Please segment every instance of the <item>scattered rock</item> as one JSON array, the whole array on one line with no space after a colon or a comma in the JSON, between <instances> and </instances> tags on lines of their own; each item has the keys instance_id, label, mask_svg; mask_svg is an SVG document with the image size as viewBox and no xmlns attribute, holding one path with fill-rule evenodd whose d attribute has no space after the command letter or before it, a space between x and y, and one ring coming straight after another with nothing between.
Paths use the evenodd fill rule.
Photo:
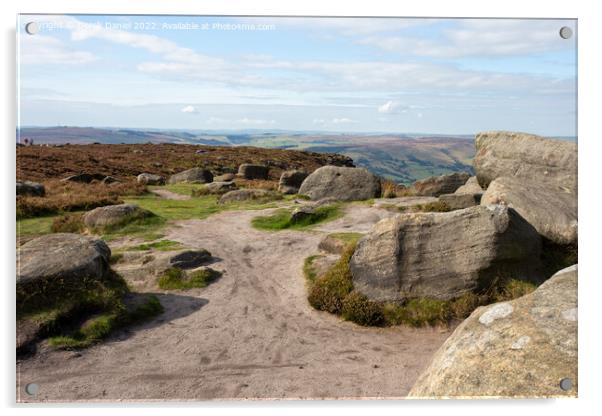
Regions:
<instances>
[{"instance_id":1,"label":"scattered rock","mask_svg":"<svg viewBox=\"0 0 602 416\"><path fill-rule=\"evenodd\" d=\"M476 176L471 176L464 185L460 186L455 192L457 194L473 194L484 193L483 189L479 186L478 180Z\"/></svg>"},{"instance_id":2,"label":"scattered rock","mask_svg":"<svg viewBox=\"0 0 602 416\"><path fill-rule=\"evenodd\" d=\"M309 205L305 205L300 207L299 207L294 210L293 211L291 215L291 222L293 223L297 223L313 216L314 215L316 210L315 207Z\"/></svg>"},{"instance_id":3,"label":"scattered rock","mask_svg":"<svg viewBox=\"0 0 602 416\"><path fill-rule=\"evenodd\" d=\"M100 182L104 184L109 184L113 183L120 182L118 179L112 176L107 176Z\"/></svg>"},{"instance_id":4,"label":"scattered rock","mask_svg":"<svg viewBox=\"0 0 602 416\"><path fill-rule=\"evenodd\" d=\"M269 169L267 166L255 164L240 164L238 172L238 176L239 176L245 179L268 179Z\"/></svg>"},{"instance_id":5,"label":"scattered rock","mask_svg":"<svg viewBox=\"0 0 602 416\"><path fill-rule=\"evenodd\" d=\"M383 220L376 224L371 233L359 240L357 248L349 263L355 288L374 301L400 301L408 298L425 297L446 300L458 297L468 292L488 288L498 276L510 277L539 276L541 239L536 230L513 210L501 205L475 207L444 213L421 213L403 214Z\"/></svg>"},{"instance_id":6,"label":"scattered rock","mask_svg":"<svg viewBox=\"0 0 602 416\"><path fill-rule=\"evenodd\" d=\"M412 185L417 195L424 196L439 196L443 194L447 194L454 193L458 188L466 183L470 177L469 173L463 172L456 172L450 174L430 177L422 180L417 181Z\"/></svg>"},{"instance_id":7,"label":"scattered rock","mask_svg":"<svg viewBox=\"0 0 602 416\"><path fill-rule=\"evenodd\" d=\"M209 170L201 168L196 167L173 175L169 178L168 182L169 184L184 183L209 183L213 181L213 174Z\"/></svg>"},{"instance_id":8,"label":"scattered rock","mask_svg":"<svg viewBox=\"0 0 602 416\"><path fill-rule=\"evenodd\" d=\"M326 235L320 242L318 246L319 249L328 253L333 254L342 254L347 245L343 240L334 237L330 235Z\"/></svg>"},{"instance_id":9,"label":"scattered rock","mask_svg":"<svg viewBox=\"0 0 602 416\"><path fill-rule=\"evenodd\" d=\"M298 170L291 170L289 171L284 171L281 176L279 182L279 186L278 191L284 194L296 194L301 186L303 182L308 175L307 172Z\"/></svg>"},{"instance_id":10,"label":"scattered rock","mask_svg":"<svg viewBox=\"0 0 602 416\"><path fill-rule=\"evenodd\" d=\"M476 309L453 333L435 355L430 365L421 375L409 393L409 397L538 397L577 396L577 264L557 273L532 293L509 302L498 303ZM573 382L573 387L567 391L560 389L560 381L566 377Z\"/></svg>"},{"instance_id":11,"label":"scattered rock","mask_svg":"<svg viewBox=\"0 0 602 416\"><path fill-rule=\"evenodd\" d=\"M299 194L308 196L313 200L317 200L330 197L342 201L364 200L380 196L381 190L380 180L370 172L363 168L357 168L330 166L324 166L317 169L304 180L299 190Z\"/></svg>"},{"instance_id":12,"label":"scattered rock","mask_svg":"<svg viewBox=\"0 0 602 416\"><path fill-rule=\"evenodd\" d=\"M556 181L545 181L514 177L500 177L491 182L481 201L482 205L503 203L513 208L534 227L541 235L554 242L561 245L576 244L578 235L577 206L577 196L574 189L560 186Z\"/></svg>"},{"instance_id":13,"label":"scattered rock","mask_svg":"<svg viewBox=\"0 0 602 416\"><path fill-rule=\"evenodd\" d=\"M149 185L164 185L165 183L165 178L159 175L147 173L143 173L137 176L137 182L142 184Z\"/></svg>"},{"instance_id":14,"label":"scattered rock","mask_svg":"<svg viewBox=\"0 0 602 416\"><path fill-rule=\"evenodd\" d=\"M42 184L30 181L16 181L16 195L29 196L37 196L41 197L45 196L45 188Z\"/></svg>"},{"instance_id":15,"label":"scattered rock","mask_svg":"<svg viewBox=\"0 0 602 416\"><path fill-rule=\"evenodd\" d=\"M223 194L236 189L237 187L234 182L214 182L203 185L204 192L211 194Z\"/></svg>"},{"instance_id":16,"label":"scattered rock","mask_svg":"<svg viewBox=\"0 0 602 416\"><path fill-rule=\"evenodd\" d=\"M96 208L84 214L83 219L84 224L90 229L103 229L107 227L112 227L124 225L135 220L147 217L154 216L154 214L133 204L121 204L117 205L113 205Z\"/></svg>"},{"instance_id":17,"label":"scattered rock","mask_svg":"<svg viewBox=\"0 0 602 416\"><path fill-rule=\"evenodd\" d=\"M456 210L466 208L477 205L480 203L483 193L475 193L471 194L467 193L463 193L459 194L458 193L439 195L439 201L445 204L451 210Z\"/></svg>"},{"instance_id":18,"label":"scattered rock","mask_svg":"<svg viewBox=\"0 0 602 416\"><path fill-rule=\"evenodd\" d=\"M575 189L577 180L577 145L573 142L543 138L539 136L529 134L499 131L479 133L476 137L476 153L473 163L480 185L486 188L496 178L504 176L514 176L538 181L545 180L570 189Z\"/></svg>"},{"instance_id":19,"label":"scattered rock","mask_svg":"<svg viewBox=\"0 0 602 416\"><path fill-rule=\"evenodd\" d=\"M28 301L40 291L59 290L62 286L67 287L84 279L102 280L109 271L109 259L111 255L111 251L104 241L91 237L78 234L62 233L55 233L32 239L17 249L17 307L24 302Z\"/></svg>"},{"instance_id":20,"label":"scattered rock","mask_svg":"<svg viewBox=\"0 0 602 416\"><path fill-rule=\"evenodd\" d=\"M208 250L200 249L198 250L190 250L178 253L169 259L169 264L173 267L177 267L181 269L191 269L199 267L209 262L212 258L211 254Z\"/></svg>"},{"instance_id":21,"label":"scattered rock","mask_svg":"<svg viewBox=\"0 0 602 416\"><path fill-rule=\"evenodd\" d=\"M220 204L245 201L250 200L274 200L283 198L281 195L272 191L261 189L241 189L228 192L221 197L219 201Z\"/></svg>"},{"instance_id":22,"label":"scattered rock","mask_svg":"<svg viewBox=\"0 0 602 416\"><path fill-rule=\"evenodd\" d=\"M73 182L86 183L90 183L95 180L98 181L102 181L107 176L102 174L96 173L91 174L89 173L82 173L80 174L73 175L66 178L61 179L62 182Z\"/></svg>"},{"instance_id":23,"label":"scattered rock","mask_svg":"<svg viewBox=\"0 0 602 416\"><path fill-rule=\"evenodd\" d=\"M217 176L215 176L214 179L215 182L228 182L233 181L236 177L236 175L232 173L227 173Z\"/></svg>"}]
</instances>

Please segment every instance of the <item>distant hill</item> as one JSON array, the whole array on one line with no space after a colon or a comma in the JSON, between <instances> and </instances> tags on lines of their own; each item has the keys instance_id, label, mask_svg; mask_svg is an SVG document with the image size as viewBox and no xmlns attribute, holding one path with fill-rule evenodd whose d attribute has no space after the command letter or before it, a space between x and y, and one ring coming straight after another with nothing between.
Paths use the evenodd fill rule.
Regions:
<instances>
[{"instance_id":1,"label":"distant hill","mask_svg":"<svg viewBox=\"0 0 602 416\"><path fill-rule=\"evenodd\" d=\"M265 131L243 131L239 132L217 131L200 131L104 128L59 126L57 127L24 127L17 132L18 139L31 138L37 144L90 144L95 143L110 144L171 143L234 147L239 146L252 146L264 148L299 150L322 153L338 153L352 158L356 166L364 167L376 174L403 183L408 184L425 177L459 171L473 171L471 166L474 155L474 141L472 136L456 136L405 134L340 134L309 132Z\"/></svg>"}]
</instances>

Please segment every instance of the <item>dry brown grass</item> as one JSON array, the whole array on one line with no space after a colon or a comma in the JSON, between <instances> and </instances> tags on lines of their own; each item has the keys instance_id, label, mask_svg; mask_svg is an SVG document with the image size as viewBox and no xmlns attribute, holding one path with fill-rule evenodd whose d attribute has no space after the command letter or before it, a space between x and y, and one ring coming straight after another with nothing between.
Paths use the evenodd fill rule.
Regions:
<instances>
[{"instance_id":1,"label":"dry brown grass","mask_svg":"<svg viewBox=\"0 0 602 416\"><path fill-rule=\"evenodd\" d=\"M383 179L381 182L381 198L394 198L406 196L410 196L414 195L413 189L407 187L403 185L387 179Z\"/></svg>"},{"instance_id":2,"label":"dry brown grass","mask_svg":"<svg viewBox=\"0 0 602 416\"><path fill-rule=\"evenodd\" d=\"M54 179L43 182L46 188L46 197L18 196L16 210L18 219L72 211L87 210L101 206L122 203L123 195L140 195L146 192L146 188L132 180L125 182L105 184L99 182L87 184L72 182L64 182Z\"/></svg>"}]
</instances>

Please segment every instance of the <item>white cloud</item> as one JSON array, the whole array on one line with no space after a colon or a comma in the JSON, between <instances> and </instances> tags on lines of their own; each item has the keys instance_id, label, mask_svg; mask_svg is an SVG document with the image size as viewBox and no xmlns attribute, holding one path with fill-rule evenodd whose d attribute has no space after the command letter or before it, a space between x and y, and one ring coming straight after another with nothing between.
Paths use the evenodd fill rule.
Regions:
<instances>
[{"instance_id":1,"label":"white cloud","mask_svg":"<svg viewBox=\"0 0 602 416\"><path fill-rule=\"evenodd\" d=\"M393 101L388 101L382 105L378 107L378 112L381 113L389 114L394 113L396 112L399 106L399 104Z\"/></svg>"},{"instance_id":2,"label":"white cloud","mask_svg":"<svg viewBox=\"0 0 602 416\"><path fill-rule=\"evenodd\" d=\"M197 113L197 111L195 107L191 105L190 105L183 107L181 110L181 112L186 113Z\"/></svg>"},{"instance_id":3,"label":"white cloud","mask_svg":"<svg viewBox=\"0 0 602 416\"><path fill-rule=\"evenodd\" d=\"M397 52L405 55L426 56L442 58L456 58L468 56L500 56L519 55L557 50L573 46L573 42L561 39L558 32L561 26L573 27L573 22L566 20L531 20L509 19L465 19L459 21L456 27L444 30L440 39L425 39L408 36L375 35L366 37L358 41L360 44L371 45L390 52Z\"/></svg>"},{"instance_id":4,"label":"white cloud","mask_svg":"<svg viewBox=\"0 0 602 416\"><path fill-rule=\"evenodd\" d=\"M39 65L50 64L61 64L74 65L90 63L98 59L95 55L87 51L74 50L58 39L47 35L38 34L34 35L23 35L20 39L20 64L35 64Z\"/></svg>"}]
</instances>

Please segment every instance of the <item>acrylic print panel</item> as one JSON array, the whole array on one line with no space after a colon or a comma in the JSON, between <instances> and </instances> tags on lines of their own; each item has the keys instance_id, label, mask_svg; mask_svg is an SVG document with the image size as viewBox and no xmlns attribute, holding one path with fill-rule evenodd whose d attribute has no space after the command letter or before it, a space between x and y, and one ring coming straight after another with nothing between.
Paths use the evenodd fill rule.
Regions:
<instances>
[{"instance_id":1,"label":"acrylic print panel","mask_svg":"<svg viewBox=\"0 0 602 416\"><path fill-rule=\"evenodd\" d=\"M577 395L577 210L576 71L577 21L569 20L71 15L20 15L18 20L17 224L17 400L23 402L128 401L244 399L556 397Z\"/></svg>"}]
</instances>

